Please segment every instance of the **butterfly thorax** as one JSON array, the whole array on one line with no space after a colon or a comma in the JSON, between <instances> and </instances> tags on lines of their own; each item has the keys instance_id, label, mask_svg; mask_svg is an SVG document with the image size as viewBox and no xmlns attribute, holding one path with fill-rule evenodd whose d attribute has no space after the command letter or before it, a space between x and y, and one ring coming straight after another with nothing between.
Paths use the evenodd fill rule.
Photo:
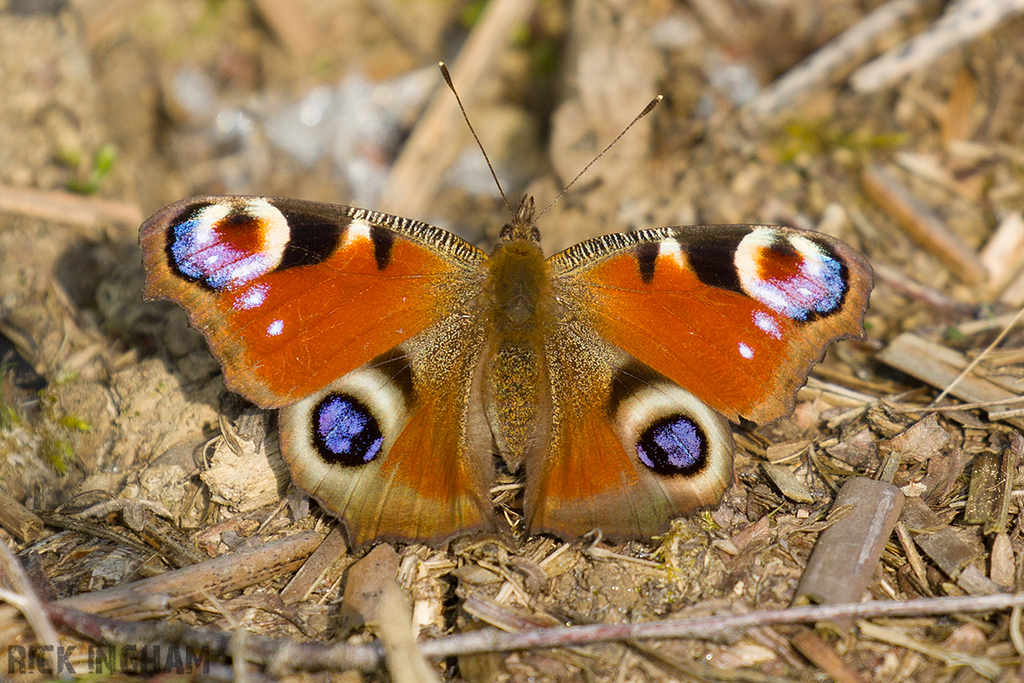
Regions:
<instances>
[{"instance_id":1,"label":"butterfly thorax","mask_svg":"<svg viewBox=\"0 0 1024 683\"><path fill-rule=\"evenodd\" d=\"M532 446L540 423L549 412L549 401L544 364L544 344L555 323L555 308L550 267L544 257L536 230L532 225L532 202L524 201L514 220L502 230L502 238L489 259L484 297L489 323L488 362L484 364L486 412L497 446L511 468L515 469Z\"/></svg>"},{"instance_id":2,"label":"butterfly thorax","mask_svg":"<svg viewBox=\"0 0 1024 683\"><path fill-rule=\"evenodd\" d=\"M551 323L553 302L550 269L537 242L518 240L502 241L492 254L488 264L488 273L485 290L493 328L500 338L517 343L540 341L543 337L545 326Z\"/></svg>"}]
</instances>

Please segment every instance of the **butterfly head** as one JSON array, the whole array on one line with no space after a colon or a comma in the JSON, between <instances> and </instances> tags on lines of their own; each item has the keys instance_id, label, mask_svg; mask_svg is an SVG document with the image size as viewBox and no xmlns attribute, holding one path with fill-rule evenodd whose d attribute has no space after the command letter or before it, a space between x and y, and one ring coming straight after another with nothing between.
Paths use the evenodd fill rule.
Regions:
<instances>
[{"instance_id":1,"label":"butterfly head","mask_svg":"<svg viewBox=\"0 0 1024 683\"><path fill-rule=\"evenodd\" d=\"M529 195L524 195L511 221L503 226L500 233L500 240L504 243L518 240L539 243L541 234L534 224L534 198Z\"/></svg>"}]
</instances>

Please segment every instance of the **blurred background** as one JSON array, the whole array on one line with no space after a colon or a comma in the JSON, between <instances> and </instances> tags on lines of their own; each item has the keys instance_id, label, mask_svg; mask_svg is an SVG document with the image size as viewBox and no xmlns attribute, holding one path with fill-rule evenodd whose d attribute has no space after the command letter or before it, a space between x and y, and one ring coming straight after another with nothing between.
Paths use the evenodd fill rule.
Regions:
<instances>
[{"instance_id":1,"label":"blurred background","mask_svg":"<svg viewBox=\"0 0 1024 683\"><path fill-rule=\"evenodd\" d=\"M942 155L948 141L1012 141L1016 134L1014 70L1019 24L1012 13L992 21L985 38L918 65L910 81L898 78L871 93L851 87L850 75L872 58L927 28L942 15L943 2L802 1L738 2L653 0L618 2L383 0L47 1L9 0L2 11L4 183L13 187L68 190L131 202L147 214L164 203L195 193L253 193L305 197L404 212L481 239L496 218L477 215L494 207L495 188L437 72L436 61L448 61L472 119L511 196L529 189L543 205L657 93L667 100L589 173L567 204L587 202L601 188L584 228L574 225L565 238L570 243L597 233L658 224L755 220L818 222L830 201L843 202L844 185L871 154L910 151ZM800 91L765 102L771 83L836 37L873 15L889 13ZM966 183L963 154L954 159L933 158L935 169ZM400 159L406 140L423 125L431 129ZM425 122L423 114L436 96L444 115ZM566 246L560 234L549 250Z\"/></svg>"},{"instance_id":2,"label":"blurred background","mask_svg":"<svg viewBox=\"0 0 1024 683\"><path fill-rule=\"evenodd\" d=\"M164 203L196 193L252 193L302 197L390 210L437 223L478 241L494 235L496 189L436 69L438 59L451 63L456 86L510 196L530 190L543 206L658 93L667 100L587 175L562 208L587 205L584 226L551 219L549 252L601 232L676 223L762 221L816 225L830 205L847 206L864 163L912 151L938 188L1002 185L1002 180L950 142L1013 142L1019 131L1015 3L960 3L997 8L984 25L910 67L910 78L890 66L891 79L868 85L850 76L874 57L931 27L944 14L942 2L644 0L631 2L379 0L47 1L7 0L1 7L3 183L14 188L59 189L121 200L147 214ZM837 38L847 41L804 85L786 93L770 89L775 80ZM955 191L945 208L955 229L984 236L985 207ZM1013 196L1003 188L987 207L997 214Z\"/></svg>"}]
</instances>

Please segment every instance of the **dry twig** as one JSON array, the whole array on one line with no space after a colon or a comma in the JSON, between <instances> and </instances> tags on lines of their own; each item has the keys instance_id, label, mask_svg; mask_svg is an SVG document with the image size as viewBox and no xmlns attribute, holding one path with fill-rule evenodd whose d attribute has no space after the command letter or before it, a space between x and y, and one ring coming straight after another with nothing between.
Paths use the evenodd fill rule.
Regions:
<instances>
[{"instance_id":1,"label":"dry twig","mask_svg":"<svg viewBox=\"0 0 1024 683\"><path fill-rule=\"evenodd\" d=\"M879 166L871 166L862 173L862 182L866 195L895 218L904 231L922 247L932 252L947 265L957 277L970 284L980 284L988 278L988 272L977 253L971 249L942 221L927 207L898 182L894 176Z\"/></svg>"},{"instance_id":2,"label":"dry twig","mask_svg":"<svg viewBox=\"0 0 1024 683\"><path fill-rule=\"evenodd\" d=\"M901 78L930 64L937 58L958 45L973 39L996 26L1006 17L1024 11L1024 0L959 0L950 4L944 15L925 31L903 44L898 45L882 56L857 70L850 78L851 85L859 92L866 93L888 86Z\"/></svg>"},{"instance_id":3,"label":"dry twig","mask_svg":"<svg viewBox=\"0 0 1024 683\"><path fill-rule=\"evenodd\" d=\"M445 172L460 152L460 146L452 143L456 131L463 125L455 98L442 91L437 93L403 147L402 153L393 166L382 199L383 210L414 217L422 216L428 203L433 197ZM453 79L461 91L471 95L479 90L479 84L508 40L512 28L528 16L534 5L534 0L496 0L488 4L452 67Z\"/></svg>"},{"instance_id":4,"label":"dry twig","mask_svg":"<svg viewBox=\"0 0 1024 683\"><path fill-rule=\"evenodd\" d=\"M802 94L828 81L833 74L866 57L878 37L918 13L924 3L919 0L894 0L883 4L788 71L750 103L750 109L755 115L763 117L772 115L789 106Z\"/></svg>"},{"instance_id":5,"label":"dry twig","mask_svg":"<svg viewBox=\"0 0 1024 683\"><path fill-rule=\"evenodd\" d=\"M478 653L560 647L615 641L678 638L701 639L728 632L766 626L852 619L891 617L913 617L999 611L1024 605L1024 593L868 602L839 605L798 607L751 612L746 614L657 621L645 623L599 624L541 629L509 634L487 629L420 643L422 655L435 659ZM127 623L74 610L55 604L45 606L54 622L98 642L117 643L164 642L183 645L217 656L225 656L229 651L231 635L165 621L159 622ZM385 660L381 644L353 645L342 643L327 645L314 643L296 644L290 640L269 638L251 635L248 644L250 661L305 671L358 669L365 671L377 670Z\"/></svg>"},{"instance_id":6,"label":"dry twig","mask_svg":"<svg viewBox=\"0 0 1024 683\"><path fill-rule=\"evenodd\" d=\"M267 543L252 551L224 555L205 562L118 587L79 595L63 600L60 604L72 608L105 613L134 613L177 608L202 599L202 590L225 592L241 589L282 573L293 571L320 543L320 536L316 532L308 531Z\"/></svg>"},{"instance_id":7,"label":"dry twig","mask_svg":"<svg viewBox=\"0 0 1024 683\"><path fill-rule=\"evenodd\" d=\"M42 602L34 593L31 583L17 559L4 541L0 540L0 569L13 590L0 592L0 599L13 605L20 610L36 635L40 643L48 647L44 650L52 671L64 679L69 679L68 672L60 670L58 656L59 637L50 620Z\"/></svg>"},{"instance_id":8,"label":"dry twig","mask_svg":"<svg viewBox=\"0 0 1024 683\"><path fill-rule=\"evenodd\" d=\"M16 214L47 220L93 227L101 218L136 227L145 218L142 210L138 205L126 202L81 195L60 191L50 191L0 186L0 212Z\"/></svg>"}]
</instances>

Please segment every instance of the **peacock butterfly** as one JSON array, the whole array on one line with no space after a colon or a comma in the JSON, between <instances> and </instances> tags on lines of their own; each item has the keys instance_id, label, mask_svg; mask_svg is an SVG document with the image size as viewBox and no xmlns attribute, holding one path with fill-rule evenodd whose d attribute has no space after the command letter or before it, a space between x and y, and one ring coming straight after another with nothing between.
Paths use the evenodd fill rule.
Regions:
<instances>
[{"instance_id":1,"label":"peacock butterfly","mask_svg":"<svg viewBox=\"0 0 1024 683\"><path fill-rule=\"evenodd\" d=\"M377 539L437 541L496 526L489 491L497 451L512 470L524 465L526 529L573 537L595 528L616 539L649 537L665 530L670 519L717 502L732 479L733 440L727 419L765 423L790 413L796 391L832 340L860 334L871 285L871 267L853 248L822 234L769 225L672 227L601 236L544 259L530 199L524 198L490 256L444 230L413 220L352 207L283 198L210 196L183 200L159 210L140 229L148 299L171 299L184 307L223 365L227 386L265 408L280 408L281 449L296 483L344 521L355 546Z\"/></svg>"}]
</instances>

